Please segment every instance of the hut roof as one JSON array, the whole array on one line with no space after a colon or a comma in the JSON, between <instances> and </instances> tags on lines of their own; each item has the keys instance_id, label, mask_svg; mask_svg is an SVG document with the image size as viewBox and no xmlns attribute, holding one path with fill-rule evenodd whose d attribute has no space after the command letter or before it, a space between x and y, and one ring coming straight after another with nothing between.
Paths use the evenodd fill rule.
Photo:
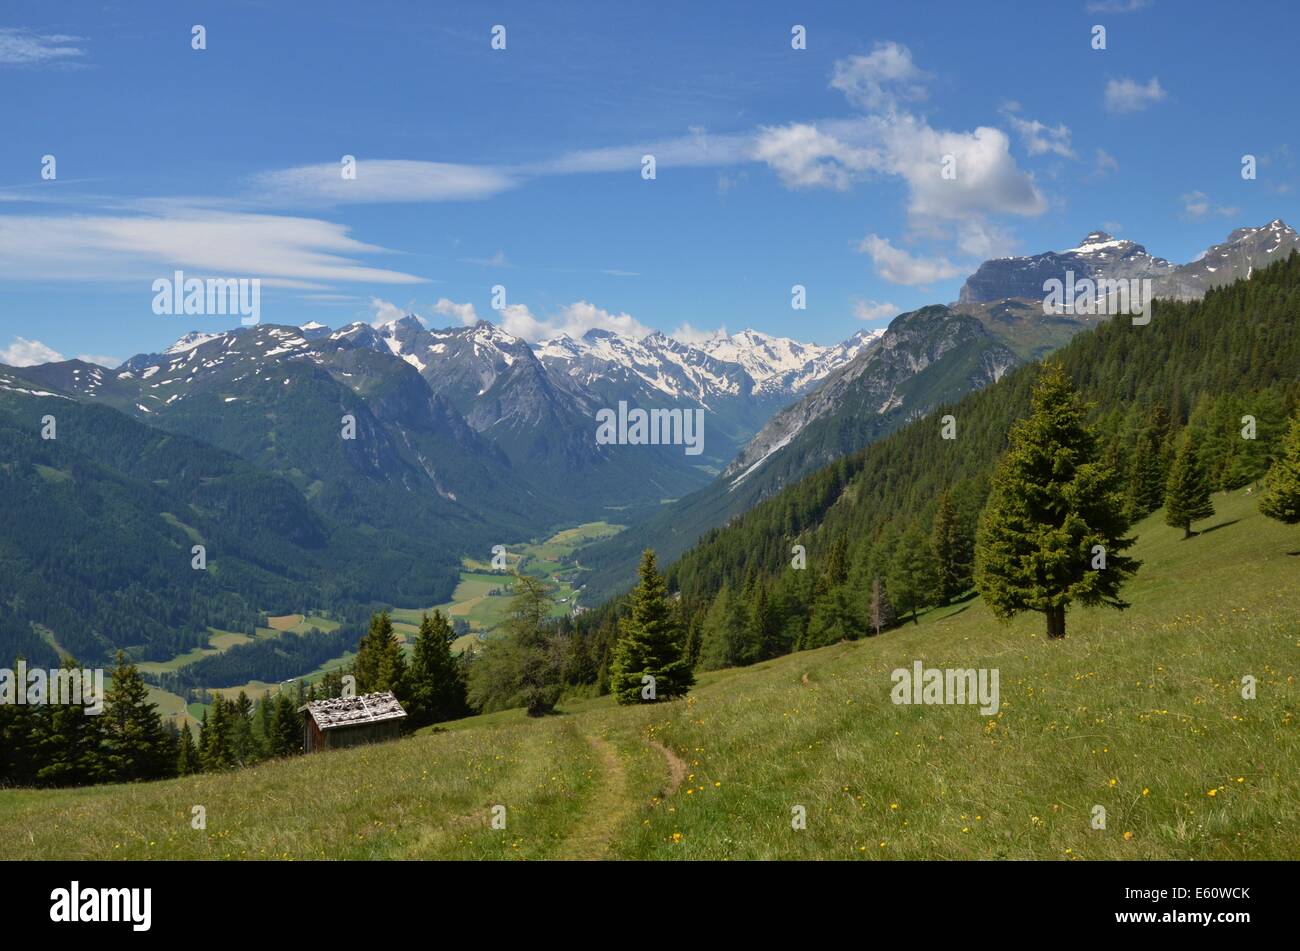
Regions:
<instances>
[{"instance_id":1,"label":"hut roof","mask_svg":"<svg viewBox=\"0 0 1300 951\"><path fill-rule=\"evenodd\" d=\"M305 707L321 731L342 727L364 725L407 717L406 712L392 693L387 691L373 693L347 698L337 698L309 702Z\"/></svg>"}]
</instances>

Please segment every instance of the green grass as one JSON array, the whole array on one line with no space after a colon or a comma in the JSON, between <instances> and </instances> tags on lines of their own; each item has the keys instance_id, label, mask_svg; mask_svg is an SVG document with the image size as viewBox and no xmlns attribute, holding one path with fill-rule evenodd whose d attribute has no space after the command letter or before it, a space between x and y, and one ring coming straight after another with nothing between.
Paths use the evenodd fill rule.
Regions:
<instances>
[{"instance_id":1,"label":"green grass","mask_svg":"<svg viewBox=\"0 0 1300 951\"><path fill-rule=\"evenodd\" d=\"M701 676L689 699L622 709L605 697L566 703L561 714L531 722L517 710L470 718L393 743L266 764L243 772L141 785L61 791L0 791L0 858L559 858L1186 859L1291 858L1300 853L1300 760L1295 673L1300 652L1300 531L1260 518L1251 498L1215 496L1220 512L1190 541L1154 517L1141 524L1135 554L1146 563L1125 593L1134 606L1126 612L1070 610L1067 639L1050 643L1036 614L999 624L977 599L939 610L881 636ZM892 705L890 671L916 661L935 667L997 668L1002 709L991 717L970 706ZM193 804L207 806L207 832L188 827ZM1246 674L1258 678L1258 699L1242 699L1240 681ZM490 809L506 805L506 830L489 827ZM1104 832L1089 826L1097 804L1109 814ZM807 829L790 828L794 806L806 809ZM675 787L669 755L684 769Z\"/></svg>"}]
</instances>

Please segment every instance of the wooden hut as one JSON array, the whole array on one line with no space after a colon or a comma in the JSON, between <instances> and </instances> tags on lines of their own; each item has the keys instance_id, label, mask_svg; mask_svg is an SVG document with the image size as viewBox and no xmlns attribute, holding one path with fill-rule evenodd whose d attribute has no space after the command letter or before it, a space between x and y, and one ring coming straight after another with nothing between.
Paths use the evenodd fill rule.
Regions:
<instances>
[{"instance_id":1,"label":"wooden hut","mask_svg":"<svg viewBox=\"0 0 1300 951\"><path fill-rule=\"evenodd\" d=\"M408 715L391 692L377 692L353 697L337 698L310 702L300 709L305 711L304 750L308 752L357 746L395 738L400 734L401 721Z\"/></svg>"}]
</instances>

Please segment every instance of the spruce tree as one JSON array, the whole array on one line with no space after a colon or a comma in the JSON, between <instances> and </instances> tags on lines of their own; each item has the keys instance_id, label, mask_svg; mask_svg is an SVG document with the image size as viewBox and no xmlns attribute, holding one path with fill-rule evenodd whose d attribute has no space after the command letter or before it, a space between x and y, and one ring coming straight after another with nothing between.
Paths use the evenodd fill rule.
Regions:
<instances>
[{"instance_id":1,"label":"spruce tree","mask_svg":"<svg viewBox=\"0 0 1300 951\"><path fill-rule=\"evenodd\" d=\"M186 721L182 727L179 740L176 772L178 776L187 776L199 771L200 767L191 729Z\"/></svg>"},{"instance_id":2,"label":"spruce tree","mask_svg":"<svg viewBox=\"0 0 1300 951\"><path fill-rule=\"evenodd\" d=\"M401 640L394 631L389 611L384 611L372 616L368 630L359 643L354 665L357 692L361 694L386 691L392 691L399 699L403 698L403 681L406 671L405 657Z\"/></svg>"},{"instance_id":3,"label":"spruce tree","mask_svg":"<svg viewBox=\"0 0 1300 951\"><path fill-rule=\"evenodd\" d=\"M879 577L874 577L871 584L871 595L869 605L869 625L874 634L879 635L881 631L892 626L896 620L893 606L888 597Z\"/></svg>"},{"instance_id":4,"label":"spruce tree","mask_svg":"<svg viewBox=\"0 0 1300 951\"><path fill-rule=\"evenodd\" d=\"M467 712L466 689L458 662L451 652L451 644L455 637L452 628L441 612L434 611L432 615L424 614L407 673L408 682L406 707L410 726L417 727L463 716Z\"/></svg>"},{"instance_id":5,"label":"spruce tree","mask_svg":"<svg viewBox=\"0 0 1300 951\"><path fill-rule=\"evenodd\" d=\"M1201 458L1196 437L1190 427L1184 433L1169 473L1165 499L1165 519L1167 524L1184 530L1184 539L1192 537L1191 524L1196 521L1212 517L1214 513L1209 479Z\"/></svg>"},{"instance_id":6,"label":"spruce tree","mask_svg":"<svg viewBox=\"0 0 1300 951\"><path fill-rule=\"evenodd\" d=\"M968 590L971 584L971 571L973 555L973 540L968 533L949 494L946 490L941 494L934 520L931 539L936 573L938 601L942 604L948 604Z\"/></svg>"},{"instance_id":7,"label":"spruce tree","mask_svg":"<svg viewBox=\"0 0 1300 951\"><path fill-rule=\"evenodd\" d=\"M103 716L86 713L85 687L83 683L83 704L49 703L38 708L32 718L32 762L37 765L34 778L37 783L59 786L85 785L105 780L105 765L101 757L103 737ZM73 658L64 658L59 668L70 672L80 670Z\"/></svg>"},{"instance_id":8,"label":"spruce tree","mask_svg":"<svg viewBox=\"0 0 1300 951\"><path fill-rule=\"evenodd\" d=\"M614 648L611 665L611 691L620 704L640 703L646 700L668 700L685 694L694 683L694 677L685 648L685 637L669 604L665 581L658 571L654 551L647 549L643 552L639 572L639 584L632 594L630 615L620 623L620 637ZM643 677L653 677L653 697L644 697Z\"/></svg>"},{"instance_id":9,"label":"spruce tree","mask_svg":"<svg viewBox=\"0 0 1300 951\"><path fill-rule=\"evenodd\" d=\"M1280 452L1263 480L1263 490L1259 503L1260 512L1270 518L1292 525L1300 523L1300 414L1291 419L1286 433L1281 442Z\"/></svg>"},{"instance_id":10,"label":"spruce tree","mask_svg":"<svg viewBox=\"0 0 1300 951\"><path fill-rule=\"evenodd\" d=\"M127 660L125 653L119 650L116 656L116 665L112 672L112 685L108 690L104 724L107 776L114 781L125 782L161 778L172 774L175 766L175 750L164 729L155 704L148 700L148 688L135 665Z\"/></svg>"},{"instance_id":11,"label":"spruce tree","mask_svg":"<svg viewBox=\"0 0 1300 951\"><path fill-rule=\"evenodd\" d=\"M937 586L937 577L930 546L918 528L912 527L905 532L897 547L888 575L887 586L892 603L902 613L911 613L913 623L919 623L916 612L934 599Z\"/></svg>"},{"instance_id":12,"label":"spruce tree","mask_svg":"<svg viewBox=\"0 0 1300 951\"><path fill-rule=\"evenodd\" d=\"M1065 608L1075 600L1086 605L1129 606L1118 596L1123 583L1140 565L1124 553L1134 542L1124 536L1129 524L1123 513L1123 494L1117 474L1103 465L1095 432L1085 424L1084 412L1061 365L1051 363L1043 369L1032 393L1030 415L1012 425L1008 449L996 466L977 535L975 577L979 592L994 614L1004 620L1029 609L1046 614L1048 638L1065 637ZM1104 550L1105 568L1095 569L1098 545Z\"/></svg>"}]
</instances>

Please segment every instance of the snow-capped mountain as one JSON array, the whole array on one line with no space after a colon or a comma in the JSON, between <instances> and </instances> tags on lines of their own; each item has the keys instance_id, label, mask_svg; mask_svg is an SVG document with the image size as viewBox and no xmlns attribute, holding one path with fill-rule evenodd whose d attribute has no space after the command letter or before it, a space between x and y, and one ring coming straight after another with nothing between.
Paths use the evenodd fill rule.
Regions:
<instances>
[{"instance_id":1,"label":"snow-capped mountain","mask_svg":"<svg viewBox=\"0 0 1300 951\"><path fill-rule=\"evenodd\" d=\"M1077 280L1107 278L1151 278L1164 277L1176 270L1176 265L1148 253L1145 247L1130 240L1117 239L1104 232L1094 230L1076 246L1062 251L1050 251L1030 256L999 258L984 262L964 283L959 296L960 303L975 303L1011 298L1043 298L1043 283L1052 279L1063 281L1068 271Z\"/></svg>"},{"instance_id":2,"label":"snow-capped mountain","mask_svg":"<svg viewBox=\"0 0 1300 951\"><path fill-rule=\"evenodd\" d=\"M965 282L958 297L961 304L975 304L1012 298L1043 299L1045 281L1052 280L1064 281L1068 271L1078 280L1151 278L1153 296L1186 300L1200 299L1209 289L1249 276L1255 267L1264 267L1300 247L1300 236L1279 218L1262 227L1236 229L1223 243L1215 245L1191 262L1181 266L1151 255L1142 245L1098 231L1088 234L1079 245L1062 251L1050 251L1031 256L1007 257L984 262Z\"/></svg>"}]
</instances>

